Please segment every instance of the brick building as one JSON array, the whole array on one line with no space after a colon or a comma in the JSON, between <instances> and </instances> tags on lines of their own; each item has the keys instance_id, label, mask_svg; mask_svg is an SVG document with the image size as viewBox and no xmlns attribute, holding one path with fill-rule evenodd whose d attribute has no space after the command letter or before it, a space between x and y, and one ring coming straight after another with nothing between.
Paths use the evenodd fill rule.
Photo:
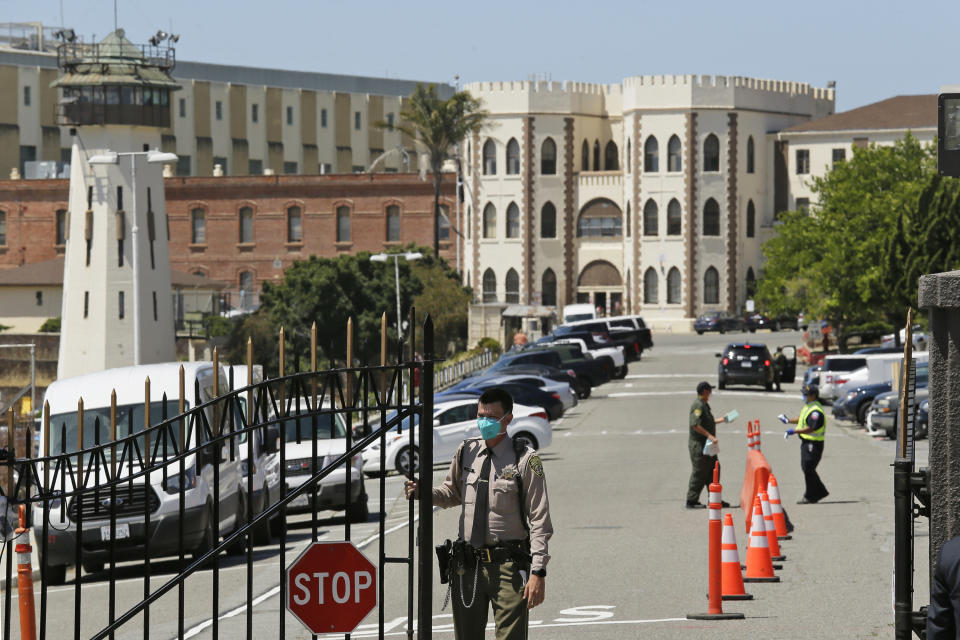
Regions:
<instances>
[{"instance_id":1,"label":"brick building","mask_svg":"<svg viewBox=\"0 0 960 640\"><path fill-rule=\"evenodd\" d=\"M226 284L231 306L254 306L262 282L280 280L284 269L294 261L314 255L328 257L361 251L379 252L412 242L432 246L433 184L414 174L337 174L327 175L166 178L165 183L171 267L175 270L201 275ZM57 258L64 253L69 182L65 180L0 180L0 270ZM456 266L459 252L448 224L441 224L441 255ZM441 206L454 218L454 180L452 174L443 183Z\"/></svg>"}]
</instances>

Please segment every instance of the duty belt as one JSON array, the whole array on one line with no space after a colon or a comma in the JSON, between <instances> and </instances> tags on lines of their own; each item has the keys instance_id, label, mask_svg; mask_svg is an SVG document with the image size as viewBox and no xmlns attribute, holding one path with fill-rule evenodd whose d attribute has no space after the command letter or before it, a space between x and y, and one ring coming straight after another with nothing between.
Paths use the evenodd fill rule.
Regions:
<instances>
[{"instance_id":1,"label":"duty belt","mask_svg":"<svg viewBox=\"0 0 960 640\"><path fill-rule=\"evenodd\" d=\"M522 561L525 554L519 547L519 545L498 545L494 546L488 546L472 549L474 557L482 563L489 564L497 564L510 561Z\"/></svg>"}]
</instances>

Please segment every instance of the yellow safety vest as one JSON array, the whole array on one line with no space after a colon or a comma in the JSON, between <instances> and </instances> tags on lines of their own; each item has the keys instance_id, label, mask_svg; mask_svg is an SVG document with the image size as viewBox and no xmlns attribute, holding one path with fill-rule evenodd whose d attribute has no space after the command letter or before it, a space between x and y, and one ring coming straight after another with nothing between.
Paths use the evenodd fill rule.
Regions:
<instances>
[{"instance_id":1,"label":"yellow safety vest","mask_svg":"<svg viewBox=\"0 0 960 640\"><path fill-rule=\"evenodd\" d=\"M813 441L824 441L825 437L826 421L826 415L819 401L815 401L805 405L802 410L798 422L798 428L807 428L806 420L812 412L819 411L823 417L823 425L818 429L809 433L798 434L800 438Z\"/></svg>"}]
</instances>

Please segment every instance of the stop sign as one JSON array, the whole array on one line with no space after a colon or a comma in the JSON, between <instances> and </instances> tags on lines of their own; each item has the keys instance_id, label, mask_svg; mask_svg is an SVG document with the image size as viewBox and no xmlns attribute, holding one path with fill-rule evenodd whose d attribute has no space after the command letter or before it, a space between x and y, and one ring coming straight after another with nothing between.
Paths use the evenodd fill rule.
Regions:
<instances>
[{"instance_id":1,"label":"stop sign","mask_svg":"<svg viewBox=\"0 0 960 640\"><path fill-rule=\"evenodd\" d=\"M314 542L286 569L287 610L296 617L314 634L329 633L350 633L376 607L378 598L377 569L351 542Z\"/></svg>"}]
</instances>

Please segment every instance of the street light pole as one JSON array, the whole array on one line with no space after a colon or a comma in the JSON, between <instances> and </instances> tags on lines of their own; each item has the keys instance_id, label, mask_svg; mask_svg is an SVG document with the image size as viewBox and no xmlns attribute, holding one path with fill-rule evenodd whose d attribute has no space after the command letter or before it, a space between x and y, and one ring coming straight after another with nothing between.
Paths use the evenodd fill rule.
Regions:
<instances>
[{"instance_id":1,"label":"street light pole","mask_svg":"<svg viewBox=\"0 0 960 640\"><path fill-rule=\"evenodd\" d=\"M415 261L420 259L424 256L418 252L408 252L406 253L381 253L370 256L370 260L374 262L385 262L389 259L393 259L395 267L396 300L397 306L397 325L398 339L402 340L403 336L401 308L401 302L399 284L399 269L398 262L400 258L404 258L409 262Z\"/></svg>"}]
</instances>

